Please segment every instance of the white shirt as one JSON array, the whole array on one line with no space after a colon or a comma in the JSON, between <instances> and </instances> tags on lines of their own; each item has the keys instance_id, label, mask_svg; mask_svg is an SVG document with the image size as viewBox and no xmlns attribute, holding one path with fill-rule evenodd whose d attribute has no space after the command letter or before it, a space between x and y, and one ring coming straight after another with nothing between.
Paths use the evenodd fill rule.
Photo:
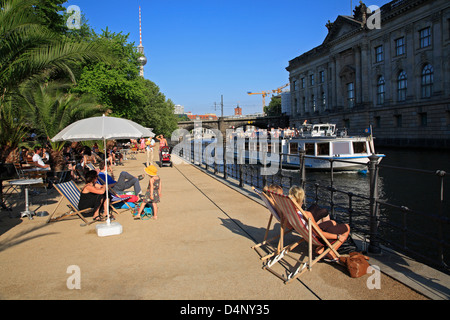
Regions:
<instances>
[{"instance_id":1,"label":"white shirt","mask_svg":"<svg viewBox=\"0 0 450 320\"><path fill-rule=\"evenodd\" d=\"M40 166L44 167L45 165L45 164L42 159L40 155L36 153L35 153L32 158L33 162L37 162L39 166ZM44 168L38 167L41 169L49 170L49 168Z\"/></svg>"},{"instance_id":2,"label":"white shirt","mask_svg":"<svg viewBox=\"0 0 450 320\"><path fill-rule=\"evenodd\" d=\"M150 144L151 145L146 145L147 150L152 150L152 148L153 148L155 144L155 140L153 139L151 139Z\"/></svg>"}]
</instances>

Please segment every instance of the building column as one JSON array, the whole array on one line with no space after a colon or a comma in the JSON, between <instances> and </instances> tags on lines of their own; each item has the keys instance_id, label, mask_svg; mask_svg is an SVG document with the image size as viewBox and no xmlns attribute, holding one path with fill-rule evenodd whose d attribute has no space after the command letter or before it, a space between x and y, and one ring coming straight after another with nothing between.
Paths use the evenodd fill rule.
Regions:
<instances>
[{"instance_id":1,"label":"building column","mask_svg":"<svg viewBox=\"0 0 450 320\"><path fill-rule=\"evenodd\" d=\"M361 104L362 102L362 85L363 81L361 69L362 68L361 63L361 50L360 46L356 45L358 46L353 47L353 49L355 60L355 105Z\"/></svg>"},{"instance_id":2,"label":"building column","mask_svg":"<svg viewBox=\"0 0 450 320\"><path fill-rule=\"evenodd\" d=\"M361 103L366 103L370 102L370 89L371 80L369 77L369 72L368 72L370 65L369 43L364 42L360 44L361 58L361 78L365 80L363 81L362 82L362 91L361 95L362 99Z\"/></svg>"}]
</instances>

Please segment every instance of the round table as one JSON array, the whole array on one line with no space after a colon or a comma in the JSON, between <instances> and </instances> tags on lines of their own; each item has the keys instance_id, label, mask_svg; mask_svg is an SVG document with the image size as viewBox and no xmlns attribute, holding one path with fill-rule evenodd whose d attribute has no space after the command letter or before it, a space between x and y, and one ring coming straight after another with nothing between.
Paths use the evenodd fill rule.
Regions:
<instances>
[{"instance_id":1,"label":"round table","mask_svg":"<svg viewBox=\"0 0 450 320\"><path fill-rule=\"evenodd\" d=\"M21 218L27 215L29 219L31 220L34 218L31 216L36 215L34 211L29 210L28 191L28 187L32 185L38 184L42 184L43 183L43 179L41 178L37 178L39 179L21 179L9 181L10 184L17 186L24 186L25 188L25 211L21 211Z\"/></svg>"}]
</instances>

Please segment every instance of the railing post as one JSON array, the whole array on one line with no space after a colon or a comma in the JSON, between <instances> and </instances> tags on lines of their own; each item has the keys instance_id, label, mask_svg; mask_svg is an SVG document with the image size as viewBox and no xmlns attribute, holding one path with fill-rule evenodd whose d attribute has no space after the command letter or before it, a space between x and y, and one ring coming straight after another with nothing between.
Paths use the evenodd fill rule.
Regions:
<instances>
[{"instance_id":1,"label":"railing post","mask_svg":"<svg viewBox=\"0 0 450 320\"><path fill-rule=\"evenodd\" d=\"M242 187L244 186L243 173L243 168L242 164L237 165L239 166L239 187L243 188Z\"/></svg>"},{"instance_id":2,"label":"railing post","mask_svg":"<svg viewBox=\"0 0 450 320\"><path fill-rule=\"evenodd\" d=\"M306 183L305 164L305 159L306 151L302 149L300 150L299 151L299 162L300 166L299 170L300 176L300 183L303 190L306 190Z\"/></svg>"},{"instance_id":3,"label":"railing post","mask_svg":"<svg viewBox=\"0 0 450 320\"><path fill-rule=\"evenodd\" d=\"M266 168L267 154L265 151L263 154L263 163L264 175L262 175L262 188L263 188L267 185Z\"/></svg>"},{"instance_id":4,"label":"railing post","mask_svg":"<svg viewBox=\"0 0 450 320\"><path fill-rule=\"evenodd\" d=\"M370 229L369 234L369 241L370 241L368 249L369 252L375 254L380 254L381 250L378 239L378 219L379 215L378 196L378 161L379 157L375 155L371 155L369 158L369 164L370 186L370 218L369 225Z\"/></svg>"}]
</instances>

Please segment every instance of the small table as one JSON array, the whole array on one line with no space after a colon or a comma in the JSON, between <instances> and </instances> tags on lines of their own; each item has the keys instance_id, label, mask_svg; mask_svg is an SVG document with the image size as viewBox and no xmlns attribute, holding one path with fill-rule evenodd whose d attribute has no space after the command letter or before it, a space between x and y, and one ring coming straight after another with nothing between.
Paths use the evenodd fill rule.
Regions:
<instances>
[{"instance_id":1,"label":"small table","mask_svg":"<svg viewBox=\"0 0 450 320\"><path fill-rule=\"evenodd\" d=\"M21 179L9 181L10 184L17 186L24 186L25 188L25 211L21 211L21 218L27 215L30 220L34 218L31 216L35 215L35 212L29 210L28 191L28 187L32 185L44 183L42 178L37 178L39 179Z\"/></svg>"},{"instance_id":2,"label":"small table","mask_svg":"<svg viewBox=\"0 0 450 320\"><path fill-rule=\"evenodd\" d=\"M123 160L128 160L127 155L129 154L130 150L131 149L122 149L121 148L120 153L122 153L123 157Z\"/></svg>"}]
</instances>

